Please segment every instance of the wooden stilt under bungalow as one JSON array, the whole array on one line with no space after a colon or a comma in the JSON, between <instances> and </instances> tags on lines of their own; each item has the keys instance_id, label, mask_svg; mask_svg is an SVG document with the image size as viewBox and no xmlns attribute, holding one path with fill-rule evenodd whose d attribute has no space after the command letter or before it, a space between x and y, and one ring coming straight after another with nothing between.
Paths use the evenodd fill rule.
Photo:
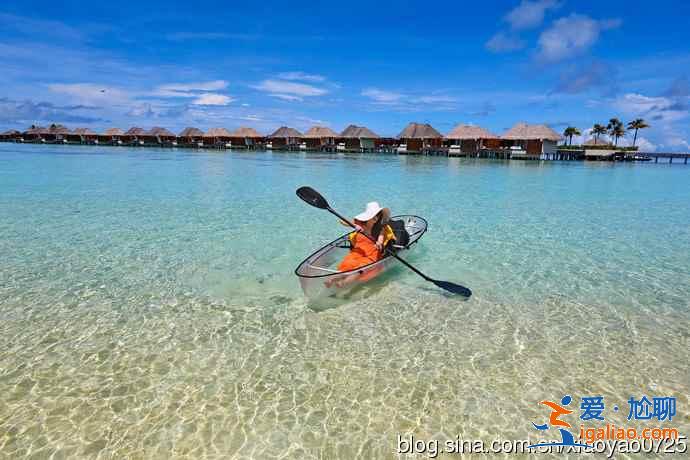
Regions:
<instances>
[{"instance_id":1,"label":"wooden stilt under bungalow","mask_svg":"<svg viewBox=\"0 0 690 460\"><path fill-rule=\"evenodd\" d=\"M304 135L303 143L305 144L306 150L313 151L326 151L335 152L336 148L336 144L335 140L338 136L338 134L329 128L320 126L314 126L307 131Z\"/></svg>"},{"instance_id":2,"label":"wooden stilt under bungalow","mask_svg":"<svg viewBox=\"0 0 690 460\"><path fill-rule=\"evenodd\" d=\"M543 124L531 125L524 123L518 123L501 136L502 142L502 147L509 149L510 153L508 158L519 159L540 159L542 156L555 154L557 150L557 142L562 139L562 136L549 127Z\"/></svg>"},{"instance_id":3,"label":"wooden stilt under bungalow","mask_svg":"<svg viewBox=\"0 0 690 460\"><path fill-rule=\"evenodd\" d=\"M443 145L443 136L429 124L413 123L409 124L398 136L400 143L397 152L401 154L438 154L447 152Z\"/></svg>"},{"instance_id":4,"label":"wooden stilt under bungalow","mask_svg":"<svg viewBox=\"0 0 690 460\"><path fill-rule=\"evenodd\" d=\"M146 132L143 128L137 127L132 127L124 133L121 138L124 145L133 146L144 146L144 142L143 138L146 134Z\"/></svg>"},{"instance_id":5,"label":"wooden stilt under bungalow","mask_svg":"<svg viewBox=\"0 0 690 460\"><path fill-rule=\"evenodd\" d=\"M295 129L284 126L281 127L269 136L269 142L266 147L275 150L298 150L302 141L303 135Z\"/></svg>"},{"instance_id":6,"label":"wooden stilt under bungalow","mask_svg":"<svg viewBox=\"0 0 690 460\"><path fill-rule=\"evenodd\" d=\"M231 133L232 137L231 142L232 148L253 149L261 146L263 137L255 129L246 127L240 127Z\"/></svg>"},{"instance_id":7,"label":"wooden stilt under bungalow","mask_svg":"<svg viewBox=\"0 0 690 460\"><path fill-rule=\"evenodd\" d=\"M178 138L178 142L181 147L195 148L199 148L203 147L203 137L204 133L200 129L193 127L187 127L179 133Z\"/></svg>"},{"instance_id":8,"label":"wooden stilt under bungalow","mask_svg":"<svg viewBox=\"0 0 690 460\"><path fill-rule=\"evenodd\" d=\"M231 141L232 135L227 129L223 128L210 128L203 136L204 142L204 146L207 147L221 149L227 149L232 147Z\"/></svg>"},{"instance_id":9,"label":"wooden stilt under bungalow","mask_svg":"<svg viewBox=\"0 0 690 460\"><path fill-rule=\"evenodd\" d=\"M487 130L478 126L459 124L445 136L445 143L448 148L448 156L480 156L481 151L485 149L500 148L500 141L499 136L493 134Z\"/></svg>"},{"instance_id":10,"label":"wooden stilt under bungalow","mask_svg":"<svg viewBox=\"0 0 690 460\"><path fill-rule=\"evenodd\" d=\"M376 141L381 137L366 127L354 125L349 125L341 134L339 139L337 141L337 150L347 152L372 152L377 150Z\"/></svg>"},{"instance_id":11,"label":"wooden stilt under bungalow","mask_svg":"<svg viewBox=\"0 0 690 460\"><path fill-rule=\"evenodd\" d=\"M121 129L117 128L108 128L103 134L99 134L98 137L99 143L103 144L118 145L123 145L122 137L124 133Z\"/></svg>"}]
</instances>

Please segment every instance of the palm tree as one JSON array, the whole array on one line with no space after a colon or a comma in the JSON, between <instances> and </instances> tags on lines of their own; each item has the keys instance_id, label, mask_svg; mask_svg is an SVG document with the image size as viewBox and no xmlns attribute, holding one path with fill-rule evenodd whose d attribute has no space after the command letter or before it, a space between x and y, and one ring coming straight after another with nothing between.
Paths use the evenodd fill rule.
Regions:
<instances>
[{"instance_id":1,"label":"palm tree","mask_svg":"<svg viewBox=\"0 0 690 460\"><path fill-rule=\"evenodd\" d=\"M595 144L598 144L598 140L600 135L608 133L607 132L607 128L604 126L600 124L594 124L593 129L592 127L591 132L594 136L595 142Z\"/></svg>"},{"instance_id":2,"label":"palm tree","mask_svg":"<svg viewBox=\"0 0 690 460\"><path fill-rule=\"evenodd\" d=\"M569 138L569 145L572 145L572 137L575 135L581 135L581 132L575 127L567 127L564 131L564 136Z\"/></svg>"},{"instance_id":3,"label":"palm tree","mask_svg":"<svg viewBox=\"0 0 690 460\"><path fill-rule=\"evenodd\" d=\"M636 119L630 122L629 121L628 126L627 125L628 130L634 129L634 137L632 145L634 147L636 143L636 139L638 132L639 129L642 129L650 127L643 119Z\"/></svg>"},{"instance_id":4,"label":"palm tree","mask_svg":"<svg viewBox=\"0 0 690 460\"><path fill-rule=\"evenodd\" d=\"M625 128L623 124L620 120L616 118L611 118L607 126L608 133L615 139L614 145L617 146L618 138L625 136Z\"/></svg>"}]
</instances>

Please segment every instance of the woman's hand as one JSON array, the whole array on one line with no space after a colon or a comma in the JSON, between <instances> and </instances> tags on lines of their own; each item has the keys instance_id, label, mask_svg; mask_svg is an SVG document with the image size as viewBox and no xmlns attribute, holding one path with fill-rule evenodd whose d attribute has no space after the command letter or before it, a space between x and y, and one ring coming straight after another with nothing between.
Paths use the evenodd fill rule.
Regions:
<instances>
[{"instance_id":1,"label":"woman's hand","mask_svg":"<svg viewBox=\"0 0 690 460\"><path fill-rule=\"evenodd\" d=\"M383 251L383 237L381 234L377 239L376 243L375 244L377 248L380 252Z\"/></svg>"}]
</instances>

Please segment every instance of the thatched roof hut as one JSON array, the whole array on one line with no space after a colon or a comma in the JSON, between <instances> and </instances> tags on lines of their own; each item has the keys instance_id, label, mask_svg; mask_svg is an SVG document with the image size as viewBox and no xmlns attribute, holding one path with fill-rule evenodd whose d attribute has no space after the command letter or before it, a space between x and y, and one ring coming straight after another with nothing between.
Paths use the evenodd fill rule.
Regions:
<instances>
[{"instance_id":1,"label":"thatched roof hut","mask_svg":"<svg viewBox=\"0 0 690 460\"><path fill-rule=\"evenodd\" d=\"M149 130L147 134L152 136L167 137L176 137L176 135L172 132L165 128L159 127L153 127L153 128Z\"/></svg>"},{"instance_id":2,"label":"thatched roof hut","mask_svg":"<svg viewBox=\"0 0 690 460\"><path fill-rule=\"evenodd\" d=\"M612 145L611 142L605 139L599 138L591 138L584 142L585 147L586 146L599 145Z\"/></svg>"},{"instance_id":3,"label":"thatched roof hut","mask_svg":"<svg viewBox=\"0 0 690 460\"><path fill-rule=\"evenodd\" d=\"M119 136L124 135L124 133L121 129L117 128L110 128L106 130L104 134L107 136Z\"/></svg>"},{"instance_id":4,"label":"thatched roof hut","mask_svg":"<svg viewBox=\"0 0 690 460\"><path fill-rule=\"evenodd\" d=\"M562 139L561 135L549 127L543 124L531 125L524 123L517 123L500 137L503 139L512 140L548 140L556 142Z\"/></svg>"},{"instance_id":5,"label":"thatched roof hut","mask_svg":"<svg viewBox=\"0 0 690 460\"><path fill-rule=\"evenodd\" d=\"M231 133L233 137L250 138L261 138L264 137L255 130L256 129L246 127L240 127Z\"/></svg>"},{"instance_id":6,"label":"thatched roof hut","mask_svg":"<svg viewBox=\"0 0 690 460\"><path fill-rule=\"evenodd\" d=\"M33 135L37 135L48 134L50 133L49 129L44 127L38 126L33 126L31 127L25 131L25 134Z\"/></svg>"},{"instance_id":7,"label":"thatched roof hut","mask_svg":"<svg viewBox=\"0 0 690 460\"><path fill-rule=\"evenodd\" d=\"M178 137L190 138L195 137L203 137L204 133L200 129L193 127L187 127L179 133Z\"/></svg>"},{"instance_id":8,"label":"thatched roof hut","mask_svg":"<svg viewBox=\"0 0 690 460\"><path fill-rule=\"evenodd\" d=\"M305 138L334 138L339 136L331 129L327 127L318 126L314 126L307 131L304 135Z\"/></svg>"},{"instance_id":9,"label":"thatched roof hut","mask_svg":"<svg viewBox=\"0 0 690 460\"><path fill-rule=\"evenodd\" d=\"M211 128L202 136L205 138L229 138L233 136L231 134L227 129L223 128Z\"/></svg>"},{"instance_id":10,"label":"thatched roof hut","mask_svg":"<svg viewBox=\"0 0 690 460\"><path fill-rule=\"evenodd\" d=\"M69 129L63 125L59 124L53 124L48 128L48 132L51 134L60 135L64 135L69 134L71 133Z\"/></svg>"},{"instance_id":11,"label":"thatched roof hut","mask_svg":"<svg viewBox=\"0 0 690 460\"><path fill-rule=\"evenodd\" d=\"M471 125L459 124L445 136L448 139L468 140L491 139L498 139L498 136L479 126Z\"/></svg>"},{"instance_id":12,"label":"thatched roof hut","mask_svg":"<svg viewBox=\"0 0 690 460\"><path fill-rule=\"evenodd\" d=\"M442 138L443 136L435 129L429 124L411 123L398 135L398 138L403 139L429 139Z\"/></svg>"},{"instance_id":13,"label":"thatched roof hut","mask_svg":"<svg viewBox=\"0 0 690 460\"><path fill-rule=\"evenodd\" d=\"M0 139L5 139L7 140L21 137L21 133L19 131L12 129L0 133Z\"/></svg>"},{"instance_id":14,"label":"thatched roof hut","mask_svg":"<svg viewBox=\"0 0 690 460\"><path fill-rule=\"evenodd\" d=\"M381 137L366 127L363 127L355 125L350 125L341 133L341 137L351 138L370 139L375 139Z\"/></svg>"},{"instance_id":15,"label":"thatched roof hut","mask_svg":"<svg viewBox=\"0 0 690 460\"><path fill-rule=\"evenodd\" d=\"M88 128L76 128L73 130L73 134L80 135L95 135L97 134Z\"/></svg>"},{"instance_id":16,"label":"thatched roof hut","mask_svg":"<svg viewBox=\"0 0 690 460\"><path fill-rule=\"evenodd\" d=\"M269 137L274 138L299 138L303 137L301 133L295 129L283 126L270 135Z\"/></svg>"},{"instance_id":17,"label":"thatched roof hut","mask_svg":"<svg viewBox=\"0 0 690 460\"><path fill-rule=\"evenodd\" d=\"M138 127L132 127L124 133L124 135L133 136L141 136L146 135L146 131L142 128Z\"/></svg>"}]
</instances>

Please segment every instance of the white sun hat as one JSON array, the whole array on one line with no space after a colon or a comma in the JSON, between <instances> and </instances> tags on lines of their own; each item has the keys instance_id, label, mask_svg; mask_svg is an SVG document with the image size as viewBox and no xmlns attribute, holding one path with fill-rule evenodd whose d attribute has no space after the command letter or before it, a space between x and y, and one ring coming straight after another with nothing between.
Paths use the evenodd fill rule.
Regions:
<instances>
[{"instance_id":1,"label":"white sun hat","mask_svg":"<svg viewBox=\"0 0 690 460\"><path fill-rule=\"evenodd\" d=\"M367 203L365 211L355 216L354 219L363 222L365 222L373 218L381 212L385 213L384 214L384 218L387 218L390 214L389 208L382 208L377 201Z\"/></svg>"}]
</instances>

